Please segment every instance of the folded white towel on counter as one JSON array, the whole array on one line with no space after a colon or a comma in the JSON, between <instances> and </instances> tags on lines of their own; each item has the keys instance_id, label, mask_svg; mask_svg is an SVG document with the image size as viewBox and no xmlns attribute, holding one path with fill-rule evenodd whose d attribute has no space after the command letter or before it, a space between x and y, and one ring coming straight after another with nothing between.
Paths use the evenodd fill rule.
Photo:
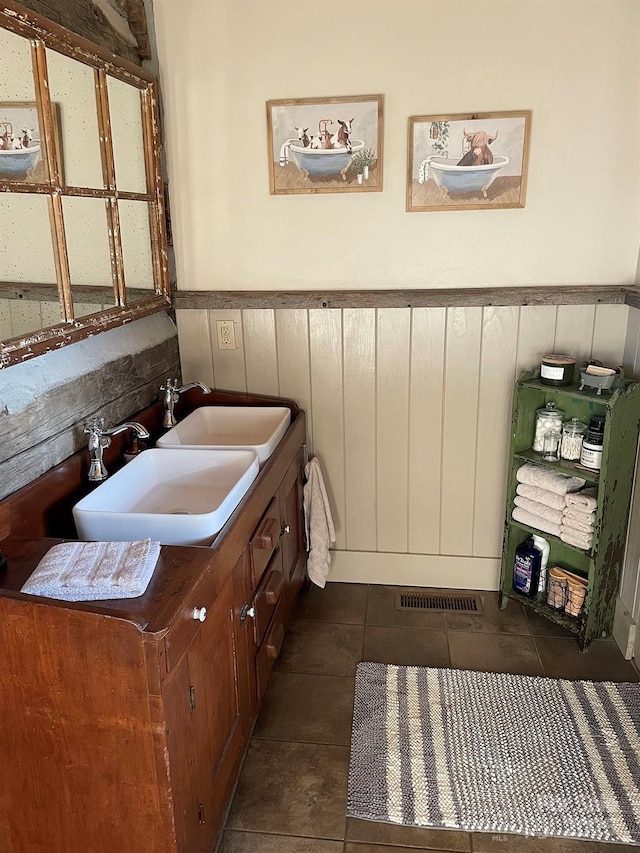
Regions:
<instances>
[{"instance_id":1,"label":"folded white towel on counter","mask_svg":"<svg viewBox=\"0 0 640 853\"><path fill-rule=\"evenodd\" d=\"M321 588L325 587L331 563L330 545L335 542L335 530L328 498L320 465L317 457L313 457L305 467L306 482L303 488L303 500L308 552L307 572L311 581Z\"/></svg>"},{"instance_id":2,"label":"folded white towel on counter","mask_svg":"<svg viewBox=\"0 0 640 853\"><path fill-rule=\"evenodd\" d=\"M586 550L590 550L593 538L591 534L581 532L567 527L563 525L561 528L561 532L560 537L562 541L581 549Z\"/></svg>"},{"instance_id":3,"label":"folded white towel on counter","mask_svg":"<svg viewBox=\"0 0 640 853\"><path fill-rule=\"evenodd\" d=\"M563 517L563 510L553 508L519 495L516 495L514 502L515 505L531 513L554 523L555 524L561 524Z\"/></svg>"},{"instance_id":4,"label":"folded white towel on counter","mask_svg":"<svg viewBox=\"0 0 640 853\"><path fill-rule=\"evenodd\" d=\"M524 483L542 488L560 495L565 495L570 492L575 492L582 488L585 484L586 480L577 477L573 477L552 471L530 463L526 463L517 470L516 475L518 482Z\"/></svg>"},{"instance_id":5,"label":"folded white towel on counter","mask_svg":"<svg viewBox=\"0 0 640 853\"><path fill-rule=\"evenodd\" d=\"M532 485L525 483L519 483L516 490L516 494L555 509L563 510L565 507L565 497L557 493Z\"/></svg>"},{"instance_id":6,"label":"folded white towel on counter","mask_svg":"<svg viewBox=\"0 0 640 853\"><path fill-rule=\"evenodd\" d=\"M52 547L44 556L21 590L26 593L69 601L83 601L134 598L142 595L148 586L160 553L160 543L148 540L121 542L65 542Z\"/></svg>"},{"instance_id":7,"label":"folded white towel on counter","mask_svg":"<svg viewBox=\"0 0 640 853\"><path fill-rule=\"evenodd\" d=\"M549 533L559 537L560 535L560 524L556 524L548 520L534 514L520 507L516 507L512 513L512 518L517 521L529 527Z\"/></svg>"},{"instance_id":8,"label":"folded white towel on counter","mask_svg":"<svg viewBox=\"0 0 640 853\"><path fill-rule=\"evenodd\" d=\"M565 512L562 521L562 526L584 533L593 534L595 527L595 515L590 518L586 516L580 517L576 517Z\"/></svg>"},{"instance_id":9,"label":"folded white towel on counter","mask_svg":"<svg viewBox=\"0 0 640 853\"><path fill-rule=\"evenodd\" d=\"M597 488L587 488L575 493L571 493L566 496L566 505L575 509L579 509L588 512L595 512L597 508Z\"/></svg>"}]
</instances>

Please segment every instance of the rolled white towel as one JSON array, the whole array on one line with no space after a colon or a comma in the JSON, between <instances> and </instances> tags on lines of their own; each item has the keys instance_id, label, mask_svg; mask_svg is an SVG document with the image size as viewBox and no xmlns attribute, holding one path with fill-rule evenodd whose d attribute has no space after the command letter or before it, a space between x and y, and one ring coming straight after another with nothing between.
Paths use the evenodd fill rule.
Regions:
<instances>
[{"instance_id":1,"label":"rolled white towel","mask_svg":"<svg viewBox=\"0 0 640 853\"><path fill-rule=\"evenodd\" d=\"M531 463L526 463L517 470L516 475L518 482L536 486L553 492L560 495L565 495L570 492L575 492L582 488L585 484L586 480L577 477L573 477L545 469Z\"/></svg>"},{"instance_id":2,"label":"rolled white towel","mask_svg":"<svg viewBox=\"0 0 640 853\"><path fill-rule=\"evenodd\" d=\"M547 520L555 524L561 524L563 517L563 511L561 510L552 508L543 504L518 495L515 496L514 504L531 513Z\"/></svg>"},{"instance_id":3,"label":"rolled white towel","mask_svg":"<svg viewBox=\"0 0 640 853\"><path fill-rule=\"evenodd\" d=\"M597 508L597 489L593 488L587 488L577 492L566 495L566 503L567 507L572 507L587 512L595 512Z\"/></svg>"},{"instance_id":4,"label":"rolled white towel","mask_svg":"<svg viewBox=\"0 0 640 853\"><path fill-rule=\"evenodd\" d=\"M148 539L128 542L64 542L52 547L44 556L21 590L25 593L69 601L83 601L134 598L142 595L148 586L160 553L160 543Z\"/></svg>"},{"instance_id":5,"label":"rolled white towel","mask_svg":"<svg viewBox=\"0 0 640 853\"><path fill-rule=\"evenodd\" d=\"M590 550L592 543L592 535L575 530L562 526L561 530L560 539L566 543L574 546L583 550Z\"/></svg>"},{"instance_id":6,"label":"rolled white towel","mask_svg":"<svg viewBox=\"0 0 640 853\"><path fill-rule=\"evenodd\" d=\"M516 490L516 494L545 505L552 508L562 510L565 508L565 497L557 493L532 485L525 483L519 483Z\"/></svg>"},{"instance_id":7,"label":"rolled white towel","mask_svg":"<svg viewBox=\"0 0 640 853\"><path fill-rule=\"evenodd\" d=\"M562 520L561 525L562 527L591 535L593 534L595 527L595 520L587 521L565 514Z\"/></svg>"},{"instance_id":8,"label":"rolled white towel","mask_svg":"<svg viewBox=\"0 0 640 853\"><path fill-rule=\"evenodd\" d=\"M520 507L516 507L512 513L512 518L517 521L529 527L546 532L559 537L561 528L559 524L555 524L548 520L527 511Z\"/></svg>"}]
</instances>

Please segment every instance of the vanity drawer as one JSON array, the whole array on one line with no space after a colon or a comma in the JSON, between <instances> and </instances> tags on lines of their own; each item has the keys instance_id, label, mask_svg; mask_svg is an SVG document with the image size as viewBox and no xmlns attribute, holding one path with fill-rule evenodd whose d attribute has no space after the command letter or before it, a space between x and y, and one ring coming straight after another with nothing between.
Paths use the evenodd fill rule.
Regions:
<instances>
[{"instance_id":1,"label":"vanity drawer","mask_svg":"<svg viewBox=\"0 0 640 853\"><path fill-rule=\"evenodd\" d=\"M278 499L274 498L268 507L250 541L251 559L251 567L253 588L256 589L271 558L279 543L281 531L281 520Z\"/></svg>"},{"instance_id":2,"label":"vanity drawer","mask_svg":"<svg viewBox=\"0 0 640 853\"><path fill-rule=\"evenodd\" d=\"M189 646L197 632L202 627L202 623L207 617L207 612L213 608L218 592L216 581L212 572L207 572L189 597L188 603L182 610L178 618L173 621L164 639L166 665L167 673L173 669Z\"/></svg>"},{"instance_id":3,"label":"vanity drawer","mask_svg":"<svg viewBox=\"0 0 640 853\"><path fill-rule=\"evenodd\" d=\"M272 669L276 660L280 653L285 636L284 619L284 607L281 601L277 607L265 638L256 655L256 671L258 695L259 701L263 698Z\"/></svg>"},{"instance_id":4,"label":"vanity drawer","mask_svg":"<svg viewBox=\"0 0 640 853\"><path fill-rule=\"evenodd\" d=\"M273 614L280 601L284 597L285 589L285 580L281 568L281 550L277 548L260 584L254 600L255 615L254 620L255 641L257 648L261 645Z\"/></svg>"}]
</instances>

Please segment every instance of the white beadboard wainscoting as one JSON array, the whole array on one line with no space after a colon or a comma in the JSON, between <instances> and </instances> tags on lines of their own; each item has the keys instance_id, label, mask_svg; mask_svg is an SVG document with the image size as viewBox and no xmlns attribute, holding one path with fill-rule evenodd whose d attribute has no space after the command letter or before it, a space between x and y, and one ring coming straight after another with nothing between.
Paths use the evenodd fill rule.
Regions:
<instances>
[{"instance_id":1,"label":"white beadboard wainscoting","mask_svg":"<svg viewBox=\"0 0 640 853\"><path fill-rule=\"evenodd\" d=\"M322 463L338 536L330 580L486 589L498 588L513 383L521 369L535 367L544 352L569 352L579 360L592 355L609 364L622 364L625 353L635 367L640 312L622 304L502 307L208 310L203 308L176 311L184 381L199 379L218 388L277 395L294 399L307 412L309 449ZM216 341L216 320L232 320L235 324L237 349L219 350Z\"/></svg>"}]
</instances>

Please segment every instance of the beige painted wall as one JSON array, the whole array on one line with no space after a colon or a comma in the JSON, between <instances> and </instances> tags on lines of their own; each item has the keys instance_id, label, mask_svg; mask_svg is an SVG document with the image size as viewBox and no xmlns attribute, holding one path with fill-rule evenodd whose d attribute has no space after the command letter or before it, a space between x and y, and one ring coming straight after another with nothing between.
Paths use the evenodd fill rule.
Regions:
<instances>
[{"instance_id":1,"label":"beige painted wall","mask_svg":"<svg viewBox=\"0 0 640 853\"><path fill-rule=\"evenodd\" d=\"M185 289L387 288L546 284L630 283L635 279L640 231L640 172L628 165L640 130L640 104L638 100L640 5L636 0L341 0L324 0L321 6L292 0L154 0L162 85L179 287ZM405 213L407 120L410 115L516 109L533 110L527 206L522 210ZM384 192L362 194L270 197L268 187L265 101L269 98L383 93L385 98Z\"/></svg>"}]
</instances>

